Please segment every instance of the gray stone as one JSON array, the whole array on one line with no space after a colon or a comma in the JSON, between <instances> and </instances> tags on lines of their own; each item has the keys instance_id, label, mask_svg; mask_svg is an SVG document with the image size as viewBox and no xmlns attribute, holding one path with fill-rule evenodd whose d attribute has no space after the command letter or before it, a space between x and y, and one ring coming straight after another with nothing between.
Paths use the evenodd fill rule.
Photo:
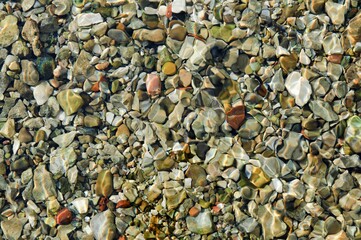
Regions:
<instances>
[{"instance_id":1,"label":"gray stone","mask_svg":"<svg viewBox=\"0 0 361 240\"><path fill-rule=\"evenodd\" d=\"M34 198L36 202L41 202L46 201L49 197L53 196L57 196L57 194L54 181L53 180L52 175L46 170L45 165L39 165L34 171L34 178L33 176L34 186L32 192L33 198Z\"/></svg>"},{"instance_id":2,"label":"gray stone","mask_svg":"<svg viewBox=\"0 0 361 240\"><path fill-rule=\"evenodd\" d=\"M198 234L203 234L201 235L208 234L214 232L214 227L212 217L212 215L210 211L204 211L206 212L201 212L195 217L188 216L186 219L187 228L192 232Z\"/></svg>"},{"instance_id":3,"label":"gray stone","mask_svg":"<svg viewBox=\"0 0 361 240\"><path fill-rule=\"evenodd\" d=\"M114 215L110 210L106 210L108 211L101 212L92 217L90 224L90 226L94 235L95 240L111 240L115 238L116 231L116 227L114 223Z\"/></svg>"}]
</instances>

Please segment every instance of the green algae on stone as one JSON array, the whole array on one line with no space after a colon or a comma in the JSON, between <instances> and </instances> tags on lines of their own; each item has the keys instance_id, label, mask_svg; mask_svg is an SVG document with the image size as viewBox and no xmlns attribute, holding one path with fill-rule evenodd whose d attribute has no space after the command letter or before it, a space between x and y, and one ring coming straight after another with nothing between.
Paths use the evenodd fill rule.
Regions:
<instances>
[{"instance_id":1,"label":"green algae on stone","mask_svg":"<svg viewBox=\"0 0 361 240\"><path fill-rule=\"evenodd\" d=\"M100 196L109 197L111 194L113 190L113 176L110 171L111 170L104 170L98 174L98 176L95 187L95 191L96 195Z\"/></svg>"},{"instance_id":2,"label":"green algae on stone","mask_svg":"<svg viewBox=\"0 0 361 240\"><path fill-rule=\"evenodd\" d=\"M235 25L231 24L226 24L228 25L217 26L213 26L210 30L210 34L215 38L221 39L225 41L225 42L229 42L232 40L233 36L232 37L232 32L235 27Z\"/></svg>"},{"instance_id":3,"label":"green algae on stone","mask_svg":"<svg viewBox=\"0 0 361 240\"><path fill-rule=\"evenodd\" d=\"M55 68L55 63L54 58L49 55L43 55L39 57L38 57L36 61L36 66L41 78L44 80L48 80L52 78L53 78L53 72Z\"/></svg>"}]
</instances>

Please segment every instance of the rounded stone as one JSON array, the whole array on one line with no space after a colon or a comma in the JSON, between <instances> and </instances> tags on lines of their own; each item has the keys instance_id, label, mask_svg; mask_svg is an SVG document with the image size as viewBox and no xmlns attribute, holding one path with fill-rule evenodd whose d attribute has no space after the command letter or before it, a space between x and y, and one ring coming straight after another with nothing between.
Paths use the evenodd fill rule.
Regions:
<instances>
[{"instance_id":1,"label":"rounded stone","mask_svg":"<svg viewBox=\"0 0 361 240\"><path fill-rule=\"evenodd\" d=\"M177 72L177 68L175 64L172 62L166 62L163 66L162 68L162 72L167 75L169 76L173 75Z\"/></svg>"}]
</instances>

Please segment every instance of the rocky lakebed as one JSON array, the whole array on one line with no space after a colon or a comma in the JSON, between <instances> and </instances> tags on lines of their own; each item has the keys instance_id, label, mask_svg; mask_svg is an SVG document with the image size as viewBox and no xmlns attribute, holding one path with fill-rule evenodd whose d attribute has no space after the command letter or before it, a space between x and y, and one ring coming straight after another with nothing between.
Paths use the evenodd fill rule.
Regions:
<instances>
[{"instance_id":1,"label":"rocky lakebed","mask_svg":"<svg viewBox=\"0 0 361 240\"><path fill-rule=\"evenodd\" d=\"M357 0L16 0L2 1L0 8L0 239L9 240L103 240L164 239L199 240L222 239L239 240L243 239L332 240L361 239L361 1Z\"/></svg>"}]
</instances>

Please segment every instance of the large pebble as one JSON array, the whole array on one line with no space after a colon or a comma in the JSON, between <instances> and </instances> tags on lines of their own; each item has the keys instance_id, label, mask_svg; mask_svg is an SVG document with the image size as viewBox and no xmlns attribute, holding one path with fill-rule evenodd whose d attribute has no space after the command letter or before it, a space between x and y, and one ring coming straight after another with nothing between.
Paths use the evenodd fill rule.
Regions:
<instances>
[{"instance_id":1,"label":"large pebble","mask_svg":"<svg viewBox=\"0 0 361 240\"><path fill-rule=\"evenodd\" d=\"M20 239L21 233L22 233L23 225L25 224L26 220L27 219L21 219L17 217L15 217L9 220L3 220L1 223L1 228L3 232L5 239L11 240L15 240Z\"/></svg>"},{"instance_id":2,"label":"large pebble","mask_svg":"<svg viewBox=\"0 0 361 240\"><path fill-rule=\"evenodd\" d=\"M57 194L54 181L52 175L46 170L46 166L44 165L39 165L34 171L34 177L33 179L34 183L34 187L32 191L33 198L34 198L36 202L42 202L48 200L49 197L53 196L57 196Z\"/></svg>"},{"instance_id":3,"label":"large pebble","mask_svg":"<svg viewBox=\"0 0 361 240\"><path fill-rule=\"evenodd\" d=\"M359 116L353 116L347 120L347 127L345 131L345 140L346 142L355 153L361 153L361 120Z\"/></svg>"},{"instance_id":4,"label":"large pebble","mask_svg":"<svg viewBox=\"0 0 361 240\"><path fill-rule=\"evenodd\" d=\"M34 88L33 95L34 93L34 97L38 105L42 105L47 102L47 101L51 95L53 91L53 89L47 81L43 81L45 82L42 82Z\"/></svg>"},{"instance_id":5,"label":"large pebble","mask_svg":"<svg viewBox=\"0 0 361 240\"><path fill-rule=\"evenodd\" d=\"M7 15L0 23L0 47L7 47L9 46L18 39L19 35L19 29L17 24L18 20L15 16L11 15Z\"/></svg>"},{"instance_id":6,"label":"large pebble","mask_svg":"<svg viewBox=\"0 0 361 240\"><path fill-rule=\"evenodd\" d=\"M101 15L102 14L96 13L82 13L77 16L77 23L79 27L84 27L91 26L91 25L100 23L104 21Z\"/></svg>"},{"instance_id":7,"label":"large pebble","mask_svg":"<svg viewBox=\"0 0 361 240\"><path fill-rule=\"evenodd\" d=\"M54 152L54 155L50 157L50 164L49 169L53 174L55 179L57 179L63 175L64 174L66 174L69 168L74 165L77 158L77 154L75 153L74 149L69 147L70 148L66 148L60 149Z\"/></svg>"},{"instance_id":8,"label":"large pebble","mask_svg":"<svg viewBox=\"0 0 361 240\"><path fill-rule=\"evenodd\" d=\"M39 81L39 74L37 70L36 69L35 64L31 61L27 60L23 60L22 59L21 64L22 71L20 75L20 80L21 80L25 83L31 86L37 85Z\"/></svg>"},{"instance_id":9,"label":"large pebble","mask_svg":"<svg viewBox=\"0 0 361 240\"><path fill-rule=\"evenodd\" d=\"M338 25L343 24L345 20L346 8L346 6L332 1L327 1L325 4L325 8L326 12L330 18L333 24Z\"/></svg>"},{"instance_id":10,"label":"large pebble","mask_svg":"<svg viewBox=\"0 0 361 240\"><path fill-rule=\"evenodd\" d=\"M71 115L71 114L75 113L83 106L84 102L81 96L70 89L66 89L68 90L64 90L58 93L57 98L59 104L67 115Z\"/></svg>"},{"instance_id":11,"label":"large pebble","mask_svg":"<svg viewBox=\"0 0 361 240\"><path fill-rule=\"evenodd\" d=\"M104 170L98 174L98 176L95 187L95 193L99 196L109 197L113 191L113 176L110 171L111 170Z\"/></svg>"},{"instance_id":12,"label":"large pebble","mask_svg":"<svg viewBox=\"0 0 361 240\"><path fill-rule=\"evenodd\" d=\"M211 212L209 211L204 211L206 212L201 212L195 217L188 216L186 219L187 228L192 232L198 234L203 234L201 235L208 234L214 232L214 225Z\"/></svg>"},{"instance_id":13,"label":"large pebble","mask_svg":"<svg viewBox=\"0 0 361 240\"><path fill-rule=\"evenodd\" d=\"M303 106L308 102L312 93L312 89L310 84L308 80L301 76L300 72L295 71L291 73L290 73L286 79L285 86L288 91L292 97L294 97L296 101L296 104L302 107Z\"/></svg>"},{"instance_id":14,"label":"large pebble","mask_svg":"<svg viewBox=\"0 0 361 240\"><path fill-rule=\"evenodd\" d=\"M108 211L101 212L93 216L90 222L90 226L96 240L111 240L115 239L116 229L116 227L114 223L114 215L110 210L106 210Z\"/></svg>"},{"instance_id":15,"label":"large pebble","mask_svg":"<svg viewBox=\"0 0 361 240\"><path fill-rule=\"evenodd\" d=\"M135 30L133 33L133 38L137 40L144 41L148 41L156 43L159 43L164 41L166 37L166 34L164 30L160 29L149 30L147 29L138 29L140 30Z\"/></svg>"}]
</instances>

